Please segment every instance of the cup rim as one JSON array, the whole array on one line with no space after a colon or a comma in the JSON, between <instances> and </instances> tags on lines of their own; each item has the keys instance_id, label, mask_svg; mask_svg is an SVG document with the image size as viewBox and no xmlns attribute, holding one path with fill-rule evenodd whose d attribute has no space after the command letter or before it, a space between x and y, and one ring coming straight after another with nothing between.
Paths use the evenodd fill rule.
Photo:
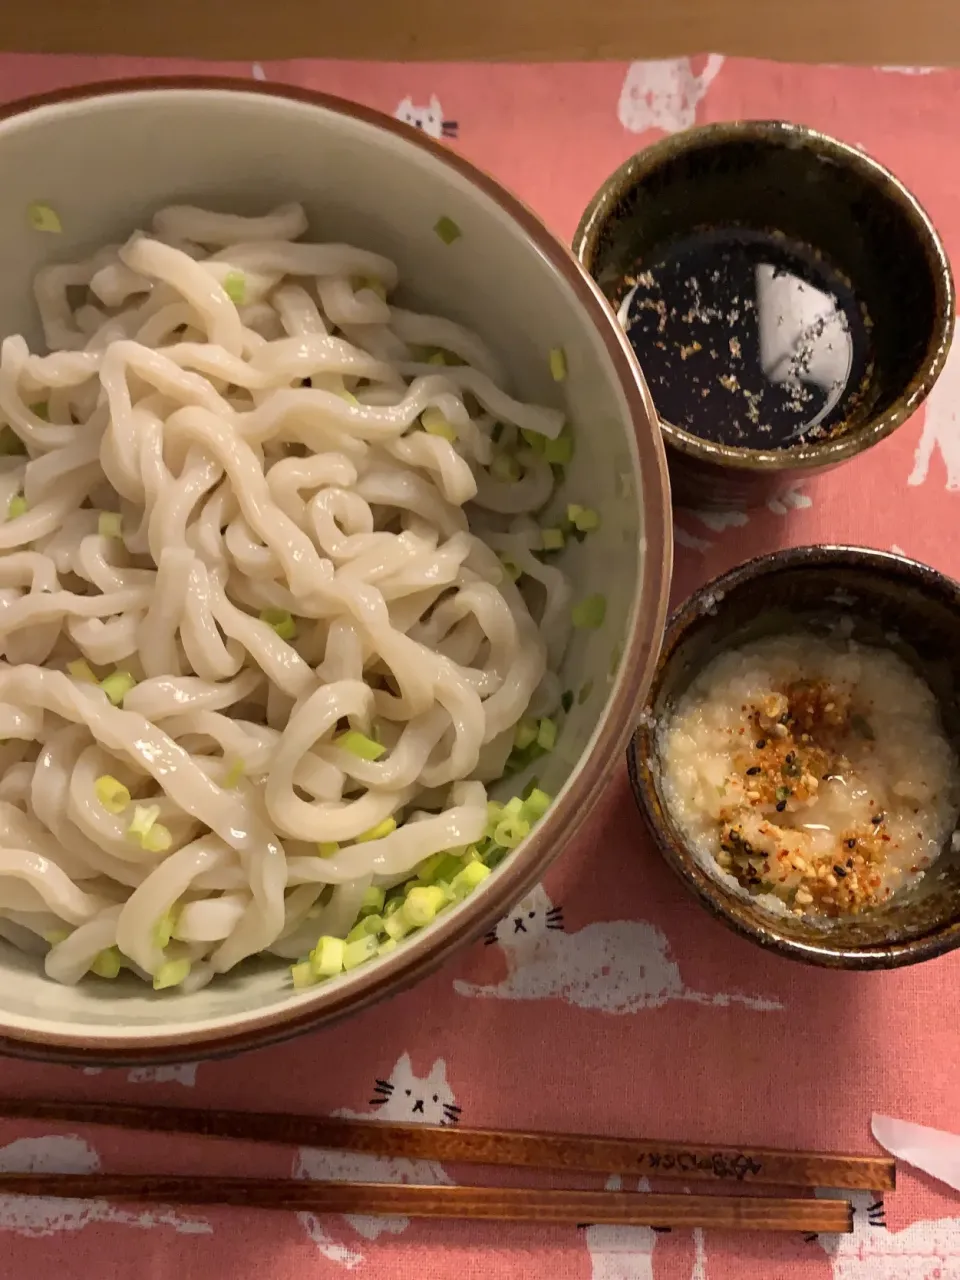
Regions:
<instances>
[{"instance_id":1,"label":"cup rim","mask_svg":"<svg viewBox=\"0 0 960 1280\"><path fill-rule=\"evenodd\" d=\"M531 834L521 856L512 860L484 894L481 908L467 919L458 914L415 937L367 974L358 969L356 981L344 988L301 993L295 1006L283 1005L238 1017L229 1024L168 1030L159 1025L134 1036L99 1032L92 1036L81 1024L22 1029L0 1026L0 1054L53 1062L114 1065L192 1061L231 1054L276 1043L361 1009L416 982L435 970L453 948L477 939L538 881L547 867L582 829L624 748L654 671L667 610L673 551L670 493L666 456L650 394L629 343L607 300L575 256L529 207L485 171L421 131L367 106L307 88L224 76L190 75L119 79L71 86L0 104L0 129L11 120L48 107L83 106L103 99L186 91L245 94L298 103L369 125L427 153L496 204L528 236L534 248L566 282L603 341L636 440L638 505L645 513L646 556L643 579L627 629L619 674L609 689L606 714L598 721L596 738L565 793Z\"/></svg>"},{"instance_id":2,"label":"cup rim","mask_svg":"<svg viewBox=\"0 0 960 1280\"><path fill-rule=\"evenodd\" d=\"M934 288L937 321L924 354L906 388L889 409L835 439L809 443L787 449L765 450L709 441L659 417L661 430L670 447L697 461L730 470L766 473L819 470L849 459L889 436L915 412L931 392L943 369L954 335L956 316L955 286L949 259L938 230L916 197L893 172L862 150L821 131L788 121L770 120L743 120L699 125L661 139L629 157L604 181L584 210L573 238L573 249L582 266L592 275L595 256L603 230L624 195L672 157L749 137L783 148L796 148L800 143L811 146L821 155L847 167L902 210L924 250Z\"/></svg>"},{"instance_id":3,"label":"cup rim","mask_svg":"<svg viewBox=\"0 0 960 1280\"><path fill-rule=\"evenodd\" d=\"M704 584L673 611L666 625L661 652L640 721L627 749L628 774L634 798L657 850L675 875L712 915L741 936L777 954L815 966L851 970L878 970L907 966L940 956L960 947L960 909L955 920L908 939L860 946L832 946L826 933L822 943L813 944L783 935L773 914L764 922L748 920L730 909L726 894L717 891L722 886L696 859L685 840L672 839L651 765L655 757L652 707L675 652L692 622L711 607L723 608L721 594L753 580L798 567L850 567L882 570L949 600L960 615L960 583L939 570L899 553L844 544L816 544L777 550L744 562Z\"/></svg>"}]
</instances>

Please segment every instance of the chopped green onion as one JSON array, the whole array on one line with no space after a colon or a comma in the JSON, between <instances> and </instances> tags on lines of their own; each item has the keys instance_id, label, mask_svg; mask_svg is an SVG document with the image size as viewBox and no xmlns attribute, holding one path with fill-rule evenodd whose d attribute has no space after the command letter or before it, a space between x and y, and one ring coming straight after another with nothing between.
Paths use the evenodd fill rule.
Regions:
<instances>
[{"instance_id":1,"label":"chopped green onion","mask_svg":"<svg viewBox=\"0 0 960 1280\"><path fill-rule=\"evenodd\" d=\"M64 941L71 935L71 930L58 929L49 931L43 934L43 938L51 947L55 946Z\"/></svg>"},{"instance_id":2,"label":"chopped green onion","mask_svg":"<svg viewBox=\"0 0 960 1280\"><path fill-rule=\"evenodd\" d=\"M270 626L282 640L289 641L295 639L297 635L297 627L292 615L289 611L273 607L268 607L260 611L259 618Z\"/></svg>"},{"instance_id":3,"label":"chopped green onion","mask_svg":"<svg viewBox=\"0 0 960 1280\"><path fill-rule=\"evenodd\" d=\"M71 677L82 682L87 683L100 684L97 677L88 663L84 659L79 659L67 663L67 670Z\"/></svg>"},{"instance_id":4,"label":"chopped green onion","mask_svg":"<svg viewBox=\"0 0 960 1280\"><path fill-rule=\"evenodd\" d=\"M577 699L578 705L582 705L588 700L593 689L593 679L588 679L578 692Z\"/></svg>"},{"instance_id":5,"label":"chopped green onion","mask_svg":"<svg viewBox=\"0 0 960 1280\"><path fill-rule=\"evenodd\" d=\"M137 681L130 673L118 670L100 681L100 686L110 702L115 706L120 706L128 692L136 685Z\"/></svg>"},{"instance_id":6,"label":"chopped green onion","mask_svg":"<svg viewBox=\"0 0 960 1280\"><path fill-rule=\"evenodd\" d=\"M463 859L452 854L449 853L442 855L442 860L436 868L432 883L441 884L450 882L462 868L464 864ZM418 879L426 880L421 874Z\"/></svg>"},{"instance_id":7,"label":"chopped green onion","mask_svg":"<svg viewBox=\"0 0 960 1280\"><path fill-rule=\"evenodd\" d=\"M547 439L542 433L527 429L521 428L520 433L521 437L529 447L539 454L544 454Z\"/></svg>"},{"instance_id":8,"label":"chopped green onion","mask_svg":"<svg viewBox=\"0 0 960 1280\"><path fill-rule=\"evenodd\" d=\"M379 914L370 914L360 918L347 934L345 941L349 944L368 935L378 935L382 932L385 921Z\"/></svg>"},{"instance_id":9,"label":"chopped green onion","mask_svg":"<svg viewBox=\"0 0 960 1280\"><path fill-rule=\"evenodd\" d=\"M505 483L514 483L520 479L522 472L519 462L512 454L504 453L498 453L494 458L489 469L491 474L497 479Z\"/></svg>"},{"instance_id":10,"label":"chopped green onion","mask_svg":"<svg viewBox=\"0 0 960 1280\"><path fill-rule=\"evenodd\" d=\"M599 528L600 520L598 513L590 508L586 508L578 504L570 503L567 508L567 519L575 528L582 532L589 532Z\"/></svg>"},{"instance_id":11,"label":"chopped green onion","mask_svg":"<svg viewBox=\"0 0 960 1280\"><path fill-rule=\"evenodd\" d=\"M156 991L179 985L183 982L190 972L191 961L184 959L165 962L159 968L153 978L153 986Z\"/></svg>"},{"instance_id":12,"label":"chopped green onion","mask_svg":"<svg viewBox=\"0 0 960 1280\"><path fill-rule=\"evenodd\" d=\"M524 816L530 821L534 822L540 819L546 812L552 802L552 796L535 786L524 800L523 809Z\"/></svg>"},{"instance_id":13,"label":"chopped green onion","mask_svg":"<svg viewBox=\"0 0 960 1280\"><path fill-rule=\"evenodd\" d=\"M160 816L160 806L155 804L150 806L135 805L133 817L127 829L127 834L131 837L139 840L142 845L145 838Z\"/></svg>"},{"instance_id":14,"label":"chopped green onion","mask_svg":"<svg viewBox=\"0 0 960 1280\"><path fill-rule=\"evenodd\" d=\"M395 819L392 816L385 819L374 827L356 837L356 842L365 842L385 837L396 830L397 824Z\"/></svg>"},{"instance_id":15,"label":"chopped green onion","mask_svg":"<svg viewBox=\"0 0 960 1280\"><path fill-rule=\"evenodd\" d=\"M224 291L233 303L239 306L244 304L246 300L246 280L243 271L232 270L225 275L222 286Z\"/></svg>"},{"instance_id":16,"label":"chopped green onion","mask_svg":"<svg viewBox=\"0 0 960 1280\"><path fill-rule=\"evenodd\" d=\"M19 494L12 497L9 502L8 507L7 519L12 520L18 518L26 513L28 509L28 505L24 496Z\"/></svg>"},{"instance_id":17,"label":"chopped green onion","mask_svg":"<svg viewBox=\"0 0 960 1280\"><path fill-rule=\"evenodd\" d=\"M354 287L356 291L363 289L369 289L383 300L386 300L387 294L386 287L381 280L374 277L357 277L354 282Z\"/></svg>"},{"instance_id":18,"label":"chopped green onion","mask_svg":"<svg viewBox=\"0 0 960 1280\"><path fill-rule=\"evenodd\" d=\"M437 872L448 856L445 851L439 851L421 861L416 868L418 880L426 884L432 883L439 878Z\"/></svg>"},{"instance_id":19,"label":"chopped green onion","mask_svg":"<svg viewBox=\"0 0 960 1280\"><path fill-rule=\"evenodd\" d=\"M386 916L384 923L384 931L391 940L398 941L407 935L414 927L407 918L403 909L404 903L399 899L399 905L398 909Z\"/></svg>"},{"instance_id":20,"label":"chopped green onion","mask_svg":"<svg viewBox=\"0 0 960 1280\"><path fill-rule=\"evenodd\" d=\"M143 837L141 842L144 849L148 851L158 853L165 852L172 846L172 836L167 827L159 823L155 823Z\"/></svg>"},{"instance_id":21,"label":"chopped green onion","mask_svg":"<svg viewBox=\"0 0 960 1280\"><path fill-rule=\"evenodd\" d=\"M404 901L403 914L410 925L416 928L423 927L435 918L438 912L445 904L445 895L438 885L413 886L407 893Z\"/></svg>"},{"instance_id":22,"label":"chopped green onion","mask_svg":"<svg viewBox=\"0 0 960 1280\"><path fill-rule=\"evenodd\" d=\"M383 887L371 885L365 891L361 903L360 914L379 914L383 909L385 902L385 891Z\"/></svg>"},{"instance_id":23,"label":"chopped green onion","mask_svg":"<svg viewBox=\"0 0 960 1280\"><path fill-rule=\"evenodd\" d=\"M334 976L340 973L344 966L345 944L343 940L330 936L322 936L318 940L309 960L312 972L315 978L324 978Z\"/></svg>"},{"instance_id":24,"label":"chopped green onion","mask_svg":"<svg viewBox=\"0 0 960 1280\"><path fill-rule=\"evenodd\" d=\"M176 925L177 915L171 907L156 922L153 932L153 940L158 948L164 949L169 945Z\"/></svg>"},{"instance_id":25,"label":"chopped green onion","mask_svg":"<svg viewBox=\"0 0 960 1280\"><path fill-rule=\"evenodd\" d=\"M57 234L62 233L62 224L58 215L52 207L43 203L35 202L28 205L28 215L30 223L35 230L48 233Z\"/></svg>"},{"instance_id":26,"label":"chopped green onion","mask_svg":"<svg viewBox=\"0 0 960 1280\"><path fill-rule=\"evenodd\" d=\"M327 858L334 856L338 852L340 847L337 842L318 842L317 846L318 852L320 857Z\"/></svg>"},{"instance_id":27,"label":"chopped green onion","mask_svg":"<svg viewBox=\"0 0 960 1280\"><path fill-rule=\"evenodd\" d=\"M561 696L561 707L564 713L569 713L574 703L574 693L570 690L565 690Z\"/></svg>"},{"instance_id":28,"label":"chopped green onion","mask_svg":"<svg viewBox=\"0 0 960 1280\"><path fill-rule=\"evenodd\" d=\"M377 955L387 954L397 948L397 940L391 937L387 937L378 944Z\"/></svg>"},{"instance_id":29,"label":"chopped green onion","mask_svg":"<svg viewBox=\"0 0 960 1280\"><path fill-rule=\"evenodd\" d=\"M340 747L356 757L368 761L377 761L385 752L386 748L371 738L358 731L350 730L333 739L333 745Z\"/></svg>"},{"instance_id":30,"label":"chopped green onion","mask_svg":"<svg viewBox=\"0 0 960 1280\"><path fill-rule=\"evenodd\" d=\"M470 893L491 874L490 868L480 861L471 861L453 879L450 886L455 898L459 900Z\"/></svg>"},{"instance_id":31,"label":"chopped green onion","mask_svg":"<svg viewBox=\"0 0 960 1280\"><path fill-rule=\"evenodd\" d=\"M115 946L99 952L93 961L90 968L95 975L107 979L115 979L119 974L122 962L121 954Z\"/></svg>"},{"instance_id":32,"label":"chopped green onion","mask_svg":"<svg viewBox=\"0 0 960 1280\"><path fill-rule=\"evenodd\" d=\"M95 795L102 807L112 814L119 814L131 804L131 794L127 787L116 778L111 775L102 775L96 779L94 786Z\"/></svg>"},{"instance_id":33,"label":"chopped green onion","mask_svg":"<svg viewBox=\"0 0 960 1280\"><path fill-rule=\"evenodd\" d=\"M538 726L536 722L522 718L515 727L514 740L514 747L519 750L523 750L528 747L538 738Z\"/></svg>"},{"instance_id":34,"label":"chopped green onion","mask_svg":"<svg viewBox=\"0 0 960 1280\"><path fill-rule=\"evenodd\" d=\"M565 537L561 528L546 528L541 531L542 546L545 551L553 551L562 549L565 544Z\"/></svg>"},{"instance_id":35,"label":"chopped green onion","mask_svg":"<svg viewBox=\"0 0 960 1280\"><path fill-rule=\"evenodd\" d=\"M120 514L115 512L100 512L98 520L98 532L100 536L111 538L120 538L122 519Z\"/></svg>"},{"instance_id":36,"label":"chopped green onion","mask_svg":"<svg viewBox=\"0 0 960 1280\"><path fill-rule=\"evenodd\" d=\"M420 421L424 431L429 434L441 437L453 443L457 438L456 430L440 411L434 407L427 407L420 416Z\"/></svg>"},{"instance_id":37,"label":"chopped green onion","mask_svg":"<svg viewBox=\"0 0 960 1280\"><path fill-rule=\"evenodd\" d=\"M459 226L450 218L445 215L440 217L433 229L437 235L445 244L449 246L462 236L462 232Z\"/></svg>"},{"instance_id":38,"label":"chopped green onion","mask_svg":"<svg viewBox=\"0 0 960 1280\"><path fill-rule=\"evenodd\" d=\"M345 389L337 393L339 396L353 406L359 406L360 403L357 397L351 392Z\"/></svg>"},{"instance_id":39,"label":"chopped green onion","mask_svg":"<svg viewBox=\"0 0 960 1280\"><path fill-rule=\"evenodd\" d=\"M565 465L571 461L573 454L573 437L564 432L555 439L545 439L543 454L546 461L552 464Z\"/></svg>"},{"instance_id":40,"label":"chopped green onion","mask_svg":"<svg viewBox=\"0 0 960 1280\"><path fill-rule=\"evenodd\" d=\"M291 966L291 973L293 985L295 989L304 989L315 984L315 979L311 965L309 960Z\"/></svg>"},{"instance_id":41,"label":"chopped green onion","mask_svg":"<svg viewBox=\"0 0 960 1280\"><path fill-rule=\"evenodd\" d=\"M513 581L517 581L521 575L521 569L509 555L505 553L500 553L498 557L507 576Z\"/></svg>"},{"instance_id":42,"label":"chopped green onion","mask_svg":"<svg viewBox=\"0 0 960 1280\"><path fill-rule=\"evenodd\" d=\"M550 351L549 358L550 371L553 379L558 382L565 380L567 373L567 363L565 353L563 348L555 348Z\"/></svg>"},{"instance_id":43,"label":"chopped green onion","mask_svg":"<svg viewBox=\"0 0 960 1280\"><path fill-rule=\"evenodd\" d=\"M40 402L30 407L35 416L43 421L49 421L49 406L47 402Z\"/></svg>"},{"instance_id":44,"label":"chopped green onion","mask_svg":"<svg viewBox=\"0 0 960 1280\"><path fill-rule=\"evenodd\" d=\"M556 743L557 733L557 725L551 718L542 718L539 723L536 740L539 746L545 751L552 751Z\"/></svg>"},{"instance_id":45,"label":"chopped green onion","mask_svg":"<svg viewBox=\"0 0 960 1280\"><path fill-rule=\"evenodd\" d=\"M429 356L426 363L437 365L447 365L446 356L443 350L438 349Z\"/></svg>"},{"instance_id":46,"label":"chopped green onion","mask_svg":"<svg viewBox=\"0 0 960 1280\"><path fill-rule=\"evenodd\" d=\"M368 935L345 945L343 955L343 971L348 971L364 963L370 959L377 953L379 945L378 940L375 935Z\"/></svg>"},{"instance_id":47,"label":"chopped green onion","mask_svg":"<svg viewBox=\"0 0 960 1280\"><path fill-rule=\"evenodd\" d=\"M586 598L575 605L572 611L572 619L574 627L584 629L595 629L601 627L604 621L606 612L606 601L603 595L596 594Z\"/></svg>"},{"instance_id":48,"label":"chopped green onion","mask_svg":"<svg viewBox=\"0 0 960 1280\"><path fill-rule=\"evenodd\" d=\"M23 455L27 452L24 444L11 426L4 426L0 432L0 456L12 456Z\"/></svg>"},{"instance_id":49,"label":"chopped green onion","mask_svg":"<svg viewBox=\"0 0 960 1280\"><path fill-rule=\"evenodd\" d=\"M519 816L505 816L498 824L493 837L496 843L507 849L513 849L530 833L531 823L526 819Z\"/></svg>"},{"instance_id":50,"label":"chopped green onion","mask_svg":"<svg viewBox=\"0 0 960 1280\"><path fill-rule=\"evenodd\" d=\"M245 775L245 768L243 760L237 758L230 767L225 776L221 785L226 789L232 789L236 787Z\"/></svg>"}]
</instances>

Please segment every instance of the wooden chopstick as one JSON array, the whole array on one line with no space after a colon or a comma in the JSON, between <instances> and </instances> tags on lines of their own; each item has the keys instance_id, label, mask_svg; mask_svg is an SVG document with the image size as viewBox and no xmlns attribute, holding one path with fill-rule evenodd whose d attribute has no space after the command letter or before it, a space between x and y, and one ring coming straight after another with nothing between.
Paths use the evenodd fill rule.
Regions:
<instances>
[{"instance_id":1,"label":"wooden chopstick","mask_svg":"<svg viewBox=\"0 0 960 1280\"><path fill-rule=\"evenodd\" d=\"M432 1186L165 1175L97 1174L0 1174L0 1193L63 1198L94 1198L183 1205L223 1205L332 1213L587 1224L606 1223L684 1228L699 1227L750 1230L851 1233L852 1211L849 1201L830 1199L794 1199L750 1197L462 1186Z\"/></svg>"},{"instance_id":2,"label":"wooden chopstick","mask_svg":"<svg viewBox=\"0 0 960 1280\"><path fill-rule=\"evenodd\" d=\"M752 1147L742 1148L590 1136L488 1130L414 1124L400 1125L276 1113L0 1098L0 1118L61 1121L161 1132L173 1132L273 1144L356 1151L381 1156L610 1174L615 1173L723 1183L888 1190L895 1186L895 1164L893 1159Z\"/></svg>"}]
</instances>

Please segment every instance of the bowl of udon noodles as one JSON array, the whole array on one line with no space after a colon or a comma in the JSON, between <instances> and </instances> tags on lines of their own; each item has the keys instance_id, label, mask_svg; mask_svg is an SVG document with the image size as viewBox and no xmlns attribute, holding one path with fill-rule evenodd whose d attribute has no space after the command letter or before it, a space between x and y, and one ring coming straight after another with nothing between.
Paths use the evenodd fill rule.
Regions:
<instances>
[{"instance_id":1,"label":"bowl of udon noodles","mask_svg":"<svg viewBox=\"0 0 960 1280\"><path fill-rule=\"evenodd\" d=\"M669 498L662 446L649 394L613 314L570 254L519 201L440 143L370 110L305 91L237 81L163 80L76 88L0 108L0 799L0 1050L54 1060L113 1063L186 1059L264 1045L358 1008L424 975L454 948L477 937L530 888L581 827L631 732L659 647L671 565Z\"/></svg>"}]
</instances>

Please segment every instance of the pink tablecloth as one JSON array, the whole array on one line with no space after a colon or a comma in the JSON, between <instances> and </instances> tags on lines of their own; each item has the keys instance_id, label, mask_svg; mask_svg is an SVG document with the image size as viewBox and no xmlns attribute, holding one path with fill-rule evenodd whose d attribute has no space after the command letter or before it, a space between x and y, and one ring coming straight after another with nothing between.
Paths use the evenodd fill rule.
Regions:
<instances>
[{"instance_id":1,"label":"pink tablecloth","mask_svg":"<svg viewBox=\"0 0 960 1280\"><path fill-rule=\"evenodd\" d=\"M943 1127L960 1128L960 954L895 974L851 975L814 971L762 953L706 917L667 872L646 838L620 767L587 834L489 944L472 947L420 987L349 1022L279 1048L226 1062L105 1074L4 1063L0 1085L12 1092L224 1106L281 1108L433 1121L459 1115L470 1125L542 1127L811 1148L870 1150L869 1116L876 1109ZM960 1199L906 1171L883 1216L858 1194L855 1234L837 1239L757 1238L639 1229L427 1224L233 1211L144 1213L106 1203L0 1202L0 1276L137 1276L160 1280L337 1278L347 1271L378 1278L550 1276L563 1280L821 1280L960 1280ZM510 185L568 239L587 199L609 171L636 148L692 122L737 117L787 117L820 127L869 150L913 187L954 249L960 249L960 71L816 68L700 57L657 63L540 66L384 65L297 62L221 68L328 90L416 120ZM760 549L827 539L898 549L960 575L960 347L923 413L871 454L755 513L679 517L675 595ZM236 1171L237 1154L185 1141L64 1132L52 1137L10 1127L1 1134L0 1168ZM0 99L100 77L191 69L189 63L0 56ZM388 1179L450 1179L457 1173L426 1164L244 1151L249 1170Z\"/></svg>"}]
</instances>

